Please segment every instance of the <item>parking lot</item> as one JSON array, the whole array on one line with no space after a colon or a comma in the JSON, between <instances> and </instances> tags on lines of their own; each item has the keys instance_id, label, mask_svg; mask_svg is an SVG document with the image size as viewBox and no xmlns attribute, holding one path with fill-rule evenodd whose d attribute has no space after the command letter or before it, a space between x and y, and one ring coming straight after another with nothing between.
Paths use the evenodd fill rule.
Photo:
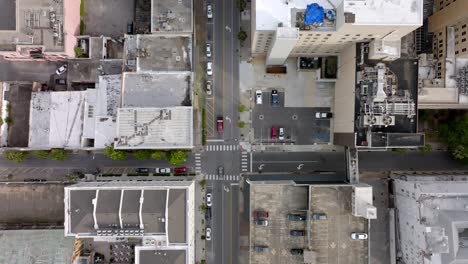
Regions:
<instances>
[{"instance_id":1,"label":"parking lot","mask_svg":"<svg viewBox=\"0 0 468 264\"><path fill-rule=\"evenodd\" d=\"M352 240L350 235L354 232L368 233L368 220L352 216L351 200L352 190L351 186L336 187L316 186L318 187L310 186L310 205L311 213L326 213L328 220L311 220L311 250L315 251L317 255L317 261L322 264L333 263L346 263L361 264L368 263L368 240Z\"/></svg>"},{"instance_id":2,"label":"parking lot","mask_svg":"<svg viewBox=\"0 0 468 264\"><path fill-rule=\"evenodd\" d=\"M330 143L330 119L317 119L315 116L316 112L329 112L331 108L325 107L284 107L285 97L284 91L278 90L279 102L278 106L272 106L271 101L271 94L272 88L262 89L262 104L255 104L252 114L252 126L254 130L255 143L270 144L283 144L281 143L291 144L308 145L318 143ZM273 126L284 128L285 133L284 140L276 140L271 138L271 130Z\"/></svg>"},{"instance_id":3,"label":"parking lot","mask_svg":"<svg viewBox=\"0 0 468 264\"><path fill-rule=\"evenodd\" d=\"M250 263L264 263L281 264L286 263L290 264L297 263L303 263L303 255L292 255L289 249L298 248L305 248L307 244L306 236L296 237L290 235L290 230L306 230L306 221L293 221L287 220L288 213L297 212L304 212L303 210L307 209L308 191L307 187L300 187L285 185L251 185L251 202L250 206L251 210L250 214L252 219L252 212L256 210L266 211L269 213L268 222L268 226L255 225L251 218L250 225L250 240L251 244L250 257ZM270 252L254 252L253 246L268 246Z\"/></svg>"}]
</instances>

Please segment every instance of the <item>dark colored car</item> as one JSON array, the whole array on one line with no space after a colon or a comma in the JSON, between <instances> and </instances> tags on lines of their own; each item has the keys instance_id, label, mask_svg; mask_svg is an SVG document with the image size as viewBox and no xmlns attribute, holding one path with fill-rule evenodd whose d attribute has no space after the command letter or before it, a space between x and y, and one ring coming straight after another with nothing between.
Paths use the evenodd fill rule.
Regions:
<instances>
[{"instance_id":1,"label":"dark colored car","mask_svg":"<svg viewBox=\"0 0 468 264\"><path fill-rule=\"evenodd\" d=\"M305 231L303 230L290 230L290 235L293 236L305 236Z\"/></svg>"},{"instance_id":2,"label":"dark colored car","mask_svg":"<svg viewBox=\"0 0 468 264\"><path fill-rule=\"evenodd\" d=\"M312 219L317 220L327 220L327 215L324 213L315 213L313 214L312 215Z\"/></svg>"},{"instance_id":3,"label":"dark colored car","mask_svg":"<svg viewBox=\"0 0 468 264\"><path fill-rule=\"evenodd\" d=\"M264 219L269 217L269 213L265 211L254 211L253 214L254 219Z\"/></svg>"},{"instance_id":4,"label":"dark colored car","mask_svg":"<svg viewBox=\"0 0 468 264\"><path fill-rule=\"evenodd\" d=\"M186 167L177 167L179 168L174 168L174 174L184 174L188 173L188 168Z\"/></svg>"},{"instance_id":5,"label":"dark colored car","mask_svg":"<svg viewBox=\"0 0 468 264\"><path fill-rule=\"evenodd\" d=\"M272 90L271 93L271 105L274 106L279 106L279 98L278 91L276 90Z\"/></svg>"},{"instance_id":6,"label":"dark colored car","mask_svg":"<svg viewBox=\"0 0 468 264\"><path fill-rule=\"evenodd\" d=\"M149 173L149 168L137 168L135 171L138 173Z\"/></svg>"},{"instance_id":7,"label":"dark colored car","mask_svg":"<svg viewBox=\"0 0 468 264\"><path fill-rule=\"evenodd\" d=\"M270 247L266 246L255 245L253 248L255 252L260 252L258 253L265 252L269 252L269 248Z\"/></svg>"},{"instance_id":8,"label":"dark colored car","mask_svg":"<svg viewBox=\"0 0 468 264\"><path fill-rule=\"evenodd\" d=\"M277 140L278 138L278 127L276 126L272 126L271 131L271 139L273 140Z\"/></svg>"},{"instance_id":9,"label":"dark colored car","mask_svg":"<svg viewBox=\"0 0 468 264\"><path fill-rule=\"evenodd\" d=\"M290 252L292 255L303 255L303 249L299 249L295 248L297 249L291 249Z\"/></svg>"},{"instance_id":10,"label":"dark colored car","mask_svg":"<svg viewBox=\"0 0 468 264\"><path fill-rule=\"evenodd\" d=\"M254 220L254 224L257 225L268 226L268 224L269 224L267 220Z\"/></svg>"},{"instance_id":11,"label":"dark colored car","mask_svg":"<svg viewBox=\"0 0 468 264\"><path fill-rule=\"evenodd\" d=\"M224 132L224 124L223 117L218 117L217 120L217 131L220 132Z\"/></svg>"},{"instance_id":12,"label":"dark colored car","mask_svg":"<svg viewBox=\"0 0 468 264\"><path fill-rule=\"evenodd\" d=\"M305 214L288 214L287 216L288 220L295 221L305 221L307 218Z\"/></svg>"},{"instance_id":13,"label":"dark colored car","mask_svg":"<svg viewBox=\"0 0 468 264\"><path fill-rule=\"evenodd\" d=\"M66 85L67 83L66 79L56 79L55 82L56 84L61 85Z\"/></svg>"}]
</instances>

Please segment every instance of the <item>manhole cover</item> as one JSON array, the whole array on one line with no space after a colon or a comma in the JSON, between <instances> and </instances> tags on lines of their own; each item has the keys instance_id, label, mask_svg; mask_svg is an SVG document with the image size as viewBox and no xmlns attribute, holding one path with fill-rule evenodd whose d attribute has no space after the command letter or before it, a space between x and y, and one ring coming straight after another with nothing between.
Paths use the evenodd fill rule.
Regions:
<instances>
[{"instance_id":1,"label":"manhole cover","mask_svg":"<svg viewBox=\"0 0 468 264\"><path fill-rule=\"evenodd\" d=\"M293 120L297 120L298 118L298 116L297 115L293 115L292 118Z\"/></svg>"},{"instance_id":2,"label":"manhole cover","mask_svg":"<svg viewBox=\"0 0 468 264\"><path fill-rule=\"evenodd\" d=\"M259 115L259 119L262 120L264 119L264 115Z\"/></svg>"}]
</instances>

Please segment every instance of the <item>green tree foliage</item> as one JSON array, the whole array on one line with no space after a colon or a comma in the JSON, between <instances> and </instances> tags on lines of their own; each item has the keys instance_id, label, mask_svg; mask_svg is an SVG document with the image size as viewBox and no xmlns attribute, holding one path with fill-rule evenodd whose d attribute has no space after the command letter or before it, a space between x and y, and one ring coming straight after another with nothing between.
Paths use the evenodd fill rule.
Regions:
<instances>
[{"instance_id":1,"label":"green tree foliage","mask_svg":"<svg viewBox=\"0 0 468 264\"><path fill-rule=\"evenodd\" d=\"M240 128L244 128L245 126L245 122L243 121L239 121L238 124L239 129Z\"/></svg>"},{"instance_id":2,"label":"green tree foliage","mask_svg":"<svg viewBox=\"0 0 468 264\"><path fill-rule=\"evenodd\" d=\"M53 160L63 161L68 158L69 152L67 150L61 149L52 149L50 153L50 158Z\"/></svg>"},{"instance_id":3,"label":"green tree foliage","mask_svg":"<svg viewBox=\"0 0 468 264\"><path fill-rule=\"evenodd\" d=\"M468 117L466 114L464 117L458 120L454 120L447 123L439 126L439 135L443 142L446 143L451 151L452 156L456 159L464 162L468 162Z\"/></svg>"},{"instance_id":4,"label":"green tree foliage","mask_svg":"<svg viewBox=\"0 0 468 264\"><path fill-rule=\"evenodd\" d=\"M125 151L119 150L115 150L111 145L104 150L104 155L105 155L110 158L110 159L119 161L127 159L127 154Z\"/></svg>"},{"instance_id":5,"label":"green tree foliage","mask_svg":"<svg viewBox=\"0 0 468 264\"><path fill-rule=\"evenodd\" d=\"M160 160L164 155L165 154L161 151L153 151L151 155L151 158L156 160Z\"/></svg>"},{"instance_id":6,"label":"green tree foliage","mask_svg":"<svg viewBox=\"0 0 468 264\"><path fill-rule=\"evenodd\" d=\"M244 42L247 38L247 33L241 29L238 33L238 35L237 36L240 42Z\"/></svg>"},{"instance_id":7,"label":"green tree foliage","mask_svg":"<svg viewBox=\"0 0 468 264\"><path fill-rule=\"evenodd\" d=\"M420 152L424 154L430 153L432 150L432 145L428 144L427 144L424 146L419 148Z\"/></svg>"},{"instance_id":8,"label":"green tree foliage","mask_svg":"<svg viewBox=\"0 0 468 264\"><path fill-rule=\"evenodd\" d=\"M5 159L10 161L19 162L17 163L23 162L26 160L28 153L26 152L12 150L8 150L4 152L3 155Z\"/></svg>"},{"instance_id":9,"label":"green tree foliage","mask_svg":"<svg viewBox=\"0 0 468 264\"><path fill-rule=\"evenodd\" d=\"M145 160L149 159L152 155L152 151L150 150L137 150L133 152L133 156L138 160Z\"/></svg>"},{"instance_id":10,"label":"green tree foliage","mask_svg":"<svg viewBox=\"0 0 468 264\"><path fill-rule=\"evenodd\" d=\"M49 157L49 152L44 150L37 150L33 151L34 156L36 156L36 157L41 159L45 159Z\"/></svg>"},{"instance_id":11,"label":"green tree foliage","mask_svg":"<svg viewBox=\"0 0 468 264\"><path fill-rule=\"evenodd\" d=\"M166 154L166 160L171 164L175 166L178 166L182 164L186 159L186 155L185 151L181 150L172 150L167 153Z\"/></svg>"},{"instance_id":12,"label":"green tree foliage","mask_svg":"<svg viewBox=\"0 0 468 264\"><path fill-rule=\"evenodd\" d=\"M243 12L245 9L247 5L247 2L244 0L237 0L237 7L238 7L240 12Z\"/></svg>"}]
</instances>

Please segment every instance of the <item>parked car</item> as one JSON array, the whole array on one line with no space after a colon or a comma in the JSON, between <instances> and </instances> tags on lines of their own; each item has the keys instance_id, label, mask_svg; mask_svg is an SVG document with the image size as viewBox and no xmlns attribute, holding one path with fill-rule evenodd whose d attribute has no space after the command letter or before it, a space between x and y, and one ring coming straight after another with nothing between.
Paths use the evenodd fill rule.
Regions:
<instances>
[{"instance_id":1,"label":"parked car","mask_svg":"<svg viewBox=\"0 0 468 264\"><path fill-rule=\"evenodd\" d=\"M303 230L290 230L290 235L293 236L305 236L305 231Z\"/></svg>"},{"instance_id":2,"label":"parked car","mask_svg":"<svg viewBox=\"0 0 468 264\"><path fill-rule=\"evenodd\" d=\"M364 240L368 239L368 234L366 233L351 233L351 238L354 240Z\"/></svg>"},{"instance_id":3,"label":"parked car","mask_svg":"<svg viewBox=\"0 0 468 264\"><path fill-rule=\"evenodd\" d=\"M264 219L269 217L269 213L265 211L254 211L253 214L254 219Z\"/></svg>"},{"instance_id":4,"label":"parked car","mask_svg":"<svg viewBox=\"0 0 468 264\"><path fill-rule=\"evenodd\" d=\"M68 65L66 64L63 65L56 70L56 74L59 75L60 75L66 72L67 70Z\"/></svg>"},{"instance_id":5,"label":"parked car","mask_svg":"<svg viewBox=\"0 0 468 264\"><path fill-rule=\"evenodd\" d=\"M279 132L278 139L280 140L284 140L285 136L284 132L284 128L282 127L279 128Z\"/></svg>"},{"instance_id":6,"label":"parked car","mask_svg":"<svg viewBox=\"0 0 468 264\"><path fill-rule=\"evenodd\" d=\"M162 174L167 173L171 173L171 168L156 168L155 171L155 173Z\"/></svg>"},{"instance_id":7,"label":"parked car","mask_svg":"<svg viewBox=\"0 0 468 264\"><path fill-rule=\"evenodd\" d=\"M213 5L209 4L207 6L207 18L209 18L209 19L213 18L213 13L212 6Z\"/></svg>"},{"instance_id":8,"label":"parked car","mask_svg":"<svg viewBox=\"0 0 468 264\"><path fill-rule=\"evenodd\" d=\"M272 126L271 129L271 139L273 140L277 140L278 138L278 127L276 126Z\"/></svg>"},{"instance_id":9,"label":"parked car","mask_svg":"<svg viewBox=\"0 0 468 264\"><path fill-rule=\"evenodd\" d=\"M188 168L186 167L177 167L179 168L174 168L174 174L184 174L188 173Z\"/></svg>"},{"instance_id":10,"label":"parked car","mask_svg":"<svg viewBox=\"0 0 468 264\"><path fill-rule=\"evenodd\" d=\"M149 168L137 168L134 170L138 173L149 173Z\"/></svg>"},{"instance_id":11,"label":"parked car","mask_svg":"<svg viewBox=\"0 0 468 264\"><path fill-rule=\"evenodd\" d=\"M207 220L211 220L212 216L212 214L211 207L208 207L205 213L205 217Z\"/></svg>"},{"instance_id":12,"label":"parked car","mask_svg":"<svg viewBox=\"0 0 468 264\"><path fill-rule=\"evenodd\" d=\"M206 45L206 54L209 59L212 55L211 49L211 45L212 44L208 43Z\"/></svg>"},{"instance_id":13,"label":"parked car","mask_svg":"<svg viewBox=\"0 0 468 264\"><path fill-rule=\"evenodd\" d=\"M292 255L303 255L303 249L294 248L296 249L291 249L290 252Z\"/></svg>"},{"instance_id":14,"label":"parked car","mask_svg":"<svg viewBox=\"0 0 468 264\"><path fill-rule=\"evenodd\" d=\"M224 132L224 124L223 117L218 117L217 120L217 132Z\"/></svg>"},{"instance_id":15,"label":"parked car","mask_svg":"<svg viewBox=\"0 0 468 264\"><path fill-rule=\"evenodd\" d=\"M254 224L257 225L268 226L269 223L268 220L254 220Z\"/></svg>"},{"instance_id":16,"label":"parked car","mask_svg":"<svg viewBox=\"0 0 468 264\"><path fill-rule=\"evenodd\" d=\"M213 74L212 67L212 62L207 62L207 75L211 76Z\"/></svg>"},{"instance_id":17,"label":"parked car","mask_svg":"<svg viewBox=\"0 0 468 264\"><path fill-rule=\"evenodd\" d=\"M208 242L209 240L210 242L211 238L212 231L210 227L207 227L206 229L206 233L205 237Z\"/></svg>"},{"instance_id":18,"label":"parked car","mask_svg":"<svg viewBox=\"0 0 468 264\"><path fill-rule=\"evenodd\" d=\"M262 91L260 90L256 90L255 95L256 100L256 104L262 104Z\"/></svg>"},{"instance_id":19,"label":"parked car","mask_svg":"<svg viewBox=\"0 0 468 264\"><path fill-rule=\"evenodd\" d=\"M279 98L278 91L276 90L272 90L271 93L271 106L277 107L278 105L279 107Z\"/></svg>"},{"instance_id":20,"label":"parked car","mask_svg":"<svg viewBox=\"0 0 468 264\"><path fill-rule=\"evenodd\" d=\"M287 215L288 220L295 221L305 221L307 218L305 214L293 214L291 213Z\"/></svg>"},{"instance_id":21,"label":"parked car","mask_svg":"<svg viewBox=\"0 0 468 264\"><path fill-rule=\"evenodd\" d=\"M316 119L329 119L333 117L333 114L330 112L316 112L315 115Z\"/></svg>"},{"instance_id":22,"label":"parked car","mask_svg":"<svg viewBox=\"0 0 468 264\"><path fill-rule=\"evenodd\" d=\"M212 83L209 79L206 83L206 94L208 95L212 95Z\"/></svg>"},{"instance_id":23,"label":"parked car","mask_svg":"<svg viewBox=\"0 0 468 264\"><path fill-rule=\"evenodd\" d=\"M223 174L224 176L224 167L223 166L219 166L218 169L218 175L222 176Z\"/></svg>"},{"instance_id":24,"label":"parked car","mask_svg":"<svg viewBox=\"0 0 468 264\"><path fill-rule=\"evenodd\" d=\"M327 215L324 213L313 213L312 215L312 219L317 220L327 220Z\"/></svg>"},{"instance_id":25,"label":"parked car","mask_svg":"<svg viewBox=\"0 0 468 264\"><path fill-rule=\"evenodd\" d=\"M206 205L209 207L213 206L212 205L212 195L211 193L207 193L206 196Z\"/></svg>"},{"instance_id":26,"label":"parked car","mask_svg":"<svg viewBox=\"0 0 468 264\"><path fill-rule=\"evenodd\" d=\"M56 79L55 82L56 84L61 85L66 85L67 83L66 79Z\"/></svg>"},{"instance_id":27,"label":"parked car","mask_svg":"<svg viewBox=\"0 0 468 264\"><path fill-rule=\"evenodd\" d=\"M264 252L269 252L269 248L270 247L266 246L255 245L253 248L255 252L261 253Z\"/></svg>"}]
</instances>

